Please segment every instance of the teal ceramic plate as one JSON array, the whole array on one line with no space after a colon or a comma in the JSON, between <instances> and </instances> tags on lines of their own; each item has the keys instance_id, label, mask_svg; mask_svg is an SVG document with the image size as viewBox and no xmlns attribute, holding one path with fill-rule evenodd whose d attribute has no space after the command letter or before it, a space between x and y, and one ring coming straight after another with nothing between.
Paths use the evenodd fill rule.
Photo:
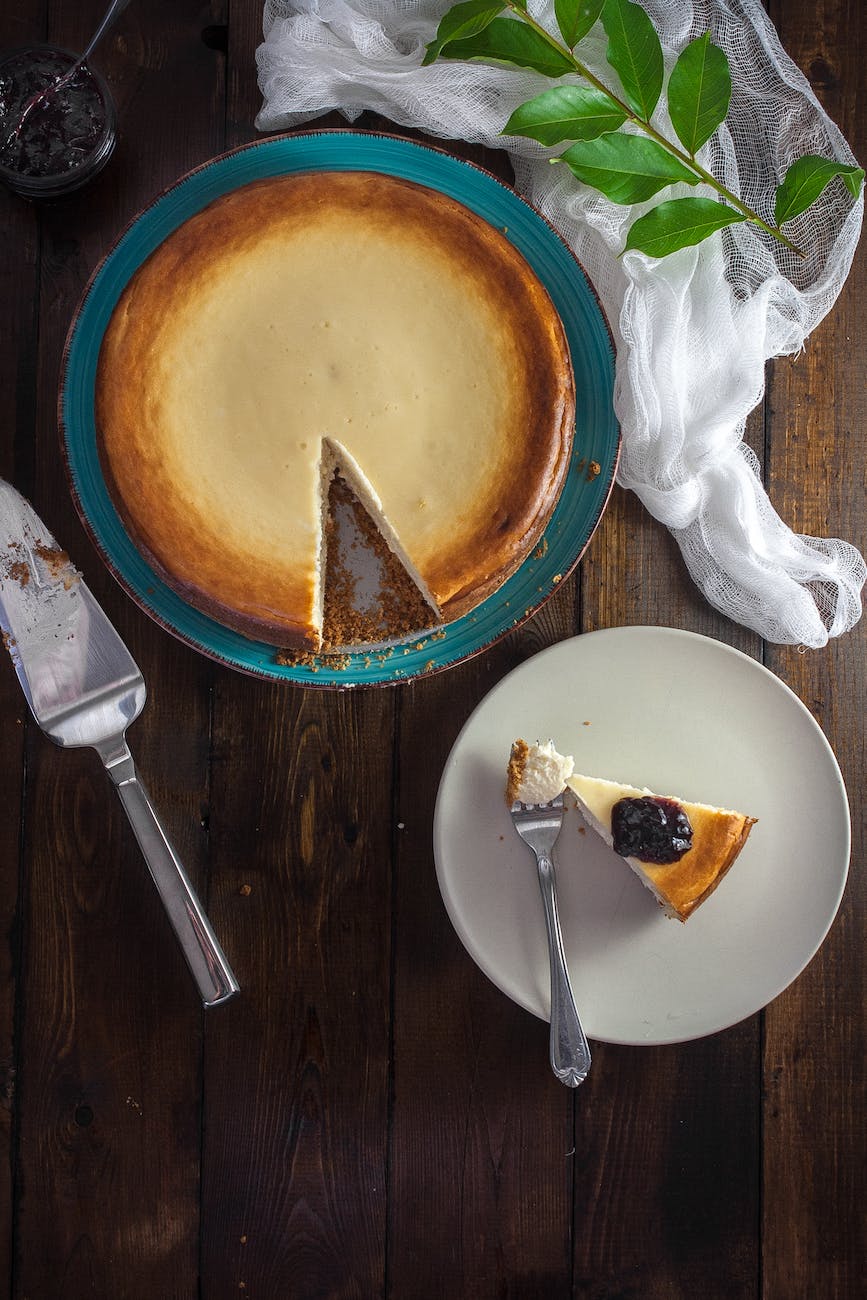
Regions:
<instances>
[{"instance_id":1,"label":"teal ceramic plate","mask_svg":"<svg viewBox=\"0 0 867 1300\"><path fill-rule=\"evenodd\" d=\"M511 189L485 171L433 148L382 135L328 130L267 139L215 159L179 181L134 220L96 272L74 319L67 344L60 395L60 421L74 498L87 529L115 577L144 610L183 641L226 665L263 677L314 686L344 687L398 682L445 669L475 655L534 612L577 563L599 521L611 490L619 449L619 428L613 411L614 351L608 327L594 292L571 252L545 220ZM275 646L247 639L191 607L156 575L128 536L106 490L97 452L93 407L96 368L102 337L122 289L144 260L179 225L218 196L262 177L320 170L367 170L402 177L452 196L505 232L546 286L565 326L575 371L579 413L571 468L557 507L545 534L545 544L492 596L471 613L416 643L342 657L338 668L323 658L311 666L277 664Z\"/></svg>"}]
</instances>

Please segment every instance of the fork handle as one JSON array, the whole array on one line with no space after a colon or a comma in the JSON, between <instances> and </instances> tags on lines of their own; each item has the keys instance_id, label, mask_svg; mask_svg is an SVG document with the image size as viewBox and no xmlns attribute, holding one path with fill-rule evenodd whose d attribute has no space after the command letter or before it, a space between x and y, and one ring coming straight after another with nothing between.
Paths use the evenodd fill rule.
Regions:
<instances>
[{"instance_id":1,"label":"fork handle","mask_svg":"<svg viewBox=\"0 0 867 1300\"><path fill-rule=\"evenodd\" d=\"M543 901L549 951L551 989L550 1044L550 1061L555 1076L566 1085L575 1087L584 1081L590 1069L591 1059L589 1045L578 1015L567 969L556 900L554 864L550 856L543 852L537 852L537 860L540 888Z\"/></svg>"},{"instance_id":2,"label":"fork handle","mask_svg":"<svg viewBox=\"0 0 867 1300\"><path fill-rule=\"evenodd\" d=\"M124 743L100 755L117 791L205 1007L215 1006L232 998L240 987L185 871L162 826L145 787L139 779L132 756Z\"/></svg>"}]
</instances>

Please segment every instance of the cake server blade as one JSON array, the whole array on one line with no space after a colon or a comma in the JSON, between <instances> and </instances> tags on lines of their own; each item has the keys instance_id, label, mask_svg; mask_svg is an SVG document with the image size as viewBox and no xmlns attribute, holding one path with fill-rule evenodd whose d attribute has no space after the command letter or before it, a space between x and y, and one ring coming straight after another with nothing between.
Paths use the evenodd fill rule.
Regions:
<instances>
[{"instance_id":1,"label":"cake server blade","mask_svg":"<svg viewBox=\"0 0 867 1300\"><path fill-rule=\"evenodd\" d=\"M205 1006L221 1004L239 991L239 985L143 785L126 742L126 729L143 710L146 697L144 677L121 639L64 551L26 500L7 482L0 478L0 626L28 705L39 727L60 747L95 747L116 788Z\"/></svg>"}]
</instances>

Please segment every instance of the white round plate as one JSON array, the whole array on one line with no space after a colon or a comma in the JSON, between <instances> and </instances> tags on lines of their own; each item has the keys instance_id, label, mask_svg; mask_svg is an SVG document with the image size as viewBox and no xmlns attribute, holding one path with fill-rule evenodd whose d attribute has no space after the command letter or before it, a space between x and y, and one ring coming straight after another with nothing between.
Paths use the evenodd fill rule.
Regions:
<instances>
[{"instance_id":1,"label":"white round plate","mask_svg":"<svg viewBox=\"0 0 867 1300\"><path fill-rule=\"evenodd\" d=\"M542 908L533 856L514 831L504 797L506 764L513 739L552 740L561 752L574 754L577 771L741 811L759 819L742 853L718 889L685 924L668 918L631 870L568 807L556 849L558 897L566 952L575 995L586 1033L597 1040L632 1045L679 1042L715 1033L758 1011L787 987L816 953L838 910L848 870L851 827L846 792L837 762L819 726L791 690L757 662L724 644L670 628L626 627L585 634L542 651L509 674L479 704L454 744L441 780L434 819L434 850L440 889L453 924L470 955L500 989L524 1008L549 1018L549 975Z\"/></svg>"}]
</instances>

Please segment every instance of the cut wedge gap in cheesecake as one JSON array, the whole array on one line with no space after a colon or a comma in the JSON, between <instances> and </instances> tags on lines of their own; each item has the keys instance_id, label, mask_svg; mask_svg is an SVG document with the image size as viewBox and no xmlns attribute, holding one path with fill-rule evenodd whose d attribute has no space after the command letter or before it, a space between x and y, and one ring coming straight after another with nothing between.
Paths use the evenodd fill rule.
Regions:
<instances>
[{"instance_id":1,"label":"cut wedge gap in cheesecake","mask_svg":"<svg viewBox=\"0 0 867 1300\"><path fill-rule=\"evenodd\" d=\"M379 648L429 633L441 625L441 619L409 572L401 557L389 546L379 521L360 498L354 483L345 476L331 448L323 457L328 463L323 475L323 541L321 570L323 574L321 610L322 655L331 656Z\"/></svg>"}]
</instances>

